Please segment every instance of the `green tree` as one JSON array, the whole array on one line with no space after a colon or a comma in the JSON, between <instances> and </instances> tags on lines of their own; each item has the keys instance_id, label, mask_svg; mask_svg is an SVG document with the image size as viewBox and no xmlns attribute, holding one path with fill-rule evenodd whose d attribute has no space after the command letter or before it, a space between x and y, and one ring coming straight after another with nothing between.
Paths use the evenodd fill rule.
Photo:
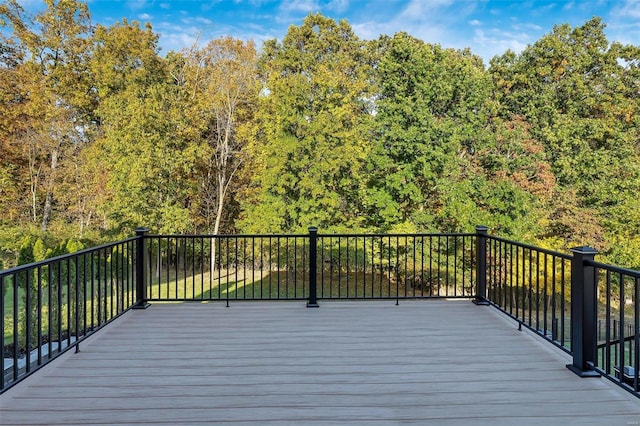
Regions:
<instances>
[{"instance_id":1,"label":"green tree","mask_svg":"<svg viewBox=\"0 0 640 426\"><path fill-rule=\"evenodd\" d=\"M137 22L129 23L124 21L109 28L99 28L96 32L96 47L92 68L96 76L96 84L102 96L97 115L100 125L100 136L88 153L87 163L106 173L104 178L93 179L99 204L98 210L104 215L105 227L119 234L130 235L135 227L145 225L157 232L184 232L193 229L193 217L190 203L193 199L193 172L198 155L189 142L189 127L183 115L186 103L179 87L170 75L167 63L158 57L157 37L149 26L142 30Z\"/></svg>"},{"instance_id":2,"label":"green tree","mask_svg":"<svg viewBox=\"0 0 640 426\"><path fill-rule=\"evenodd\" d=\"M247 231L271 232L305 229L312 224L328 229L361 227L360 196L365 178L364 164L370 150L371 97L372 97L367 45L356 36L346 21L336 22L319 14L313 14L306 17L301 27L291 26L282 43L272 40L265 43L259 69L264 85L261 94L258 121L259 128L255 144L249 147L257 172L242 204L243 218L240 226Z\"/></svg>"},{"instance_id":3,"label":"green tree","mask_svg":"<svg viewBox=\"0 0 640 426\"><path fill-rule=\"evenodd\" d=\"M518 55L509 52L491 61L491 70L503 116L516 115L529 122L531 136L542 143L546 158L558 183L549 210L548 223L542 237L561 237L563 246L591 244L602 250L615 249L609 244L613 237L634 240L628 230L628 220L636 220L634 215L629 215L629 209L640 190L640 165L637 144L639 134L637 117L640 106L638 99L638 68L639 48L632 46L623 46L618 43L609 43L604 33L604 25L598 17L574 29L567 25L560 25ZM637 228L640 223L635 222L630 225Z\"/></svg>"},{"instance_id":4,"label":"green tree","mask_svg":"<svg viewBox=\"0 0 640 426\"><path fill-rule=\"evenodd\" d=\"M0 34L0 207L3 213L0 219L0 223L7 225L24 220L28 221L30 216L28 198L22 194L28 193L27 161L21 150L18 135L24 132L25 119L21 116L25 110L26 93L20 88L24 87L20 64L23 62L25 54L24 48L15 37L8 37L3 30ZM8 23L6 16L11 12L7 4L0 4L0 27L5 27Z\"/></svg>"},{"instance_id":5,"label":"green tree","mask_svg":"<svg viewBox=\"0 0 640 426\"><path fill-rule=\"evenodd\" d=\"M514 232L514 226L526 214L522 206L528 197L510 182L489 181L480 158L495 141L491 126L491 118L494 113L491 80L480 59L467 50L459 51L425 43L405 33L399 33L392 37L382 37L379 43L381 55L377 67L377 77L380 86L376 116L377 144L370 163L370 182L366 199L369 207L366 215L374 226L386 230L395 228L452 231L465 230L480 222L491 225L499 222L508 233Z\"/></svg>"},{"instance_id":6,"label":"green tree","mask_svg":"<svg viewBox=\"0 0 640 426\"><path fill-rule=\"evenodd\" d=\"M475 160L486 180L486 187L482 192L495 199L496 203L484 203L490 216L486 220L496 232L515 238L524 239L528 242L534 242L539 237L540 229L545 227L548 216L547 212L553 202L556 180L548 160L544 145L532 136L530 124L522 117L514 115L506 118L495 116L491 118L492 137L476 152Z\"/></svg>"},{"instance_id":7,"label":"green tree","mask_svg":"<svg viewBox=\"0 0 640 426\"><path fill-rule=\"evenodd\" d=\"M189 208L192 181L191 176L196 160L195 154L185 140L176 134L177 126L175 119L179 105L171 102L171 97L176 95L173 87L163 84L158 84L147 88L141 93L133 89L109 102L109 109L104 109L104 117L109 126L96 151L109 161L102 166L108 173L107 189L109 193L105 200L108 221L107 228L117 229L129 236L135 227L145 224L157 232L185 232L192 228L192 216Z\"/></svg>"}]
</instances>

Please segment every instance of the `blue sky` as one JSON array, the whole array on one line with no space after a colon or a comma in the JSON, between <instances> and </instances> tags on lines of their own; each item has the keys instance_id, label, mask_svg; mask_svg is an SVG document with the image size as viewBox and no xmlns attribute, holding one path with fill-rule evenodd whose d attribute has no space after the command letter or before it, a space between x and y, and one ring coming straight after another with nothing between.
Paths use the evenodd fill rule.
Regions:
<instances>
[{"instance_id":1,"label":"blue sky","mask_svg":"<svg viewBox=\"0 0 640 426\"><path fill-rule=\"evenodd\" d=\"M610 41L640 45L640 0L578 0L572 1L534 0L528 1L504 0L248 0L88 0L93 22L109 25L124 18L151 23L155 31L160 34L161 53L192 46L198 40L201 45L211 39L226 35L244 39L254 39L259 46L263 40L273 38L282 39L290 25L300 25L304 16L312 12L319 12L336 20L347 19L358 36L367 39L377 38L381 34L391 35L399 31L405 31L427 42L440 44L445 47L463 48L468 47L487 62L490 58L509 49L518 52L552 30L554 24L566 23L577 26L594 16L600 16L607 24L606 32ZM43 6L42 0L22 0L27 10L36 11Z\"/></svg>"}]
</instances>

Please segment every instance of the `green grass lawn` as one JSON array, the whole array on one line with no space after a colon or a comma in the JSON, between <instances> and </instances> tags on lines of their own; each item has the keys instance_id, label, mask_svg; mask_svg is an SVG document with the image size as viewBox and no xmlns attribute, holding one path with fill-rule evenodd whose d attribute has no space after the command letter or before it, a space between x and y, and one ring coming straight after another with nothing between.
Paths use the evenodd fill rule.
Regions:
<instances>
[{"instance_id":1,"label":"green grass lawn","mask_svg":"<svg viewBox=\"0 0 640 426\"><path fill-rule=\"evenodd\" d=\"M172 270L167 276L155 277L147 286L147 297L151 300L235 300L307 299L309 295L309 284L307 274L287 271L233 270L225 270L196 274ZM318 272L317 279L317 298L375 298L416 297L436 295L445 296L463 296L463 290L461 285L454 289L451 281L447 287L445 281L432 285L409 286L386 273L358 272Z\"/></svg>"}]
</instances>

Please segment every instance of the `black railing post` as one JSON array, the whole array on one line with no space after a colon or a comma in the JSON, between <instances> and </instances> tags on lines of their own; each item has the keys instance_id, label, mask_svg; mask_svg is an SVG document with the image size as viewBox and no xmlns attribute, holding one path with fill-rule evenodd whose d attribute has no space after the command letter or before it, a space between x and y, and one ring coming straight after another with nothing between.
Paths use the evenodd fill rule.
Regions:
<instances>
[{"instance_id":1,"label":"black railing post","mask_svg":"<svg viewBox=\"0 0 640 426\"><path fill-rule=\"evenodd\" d=\"M566 366L580 377L600 377L599 373L594 370L597 358L597 320L596 279L593 266L589 264L598 252L594 249L586 246L571 249L573 256L571 266L571 339L573 359L573 363Z\"/></svg>"},{"instance_id":2,"label":"black railing post","mask_svg":"<svg viewBox=\"0 0 640 426\"><path fill-rule=\"evenodd\" d=\"M309 227L309 297L307 307L319 307L317 300L317 234L318 230L317 227Z\"/></svg>"},{"instance_id":3,"label":"black railing post","mask_svg":"<svg viewBox=\"0 0 640 426\"><path fill-rule=\"evenodd\" d=\"M142 227L135 229L135 232L137 237L136 242L136 256L135 260L136 266L136 302L132 308L135 309L146 309L149 305L146 294L146 285L145 281L147 274L146 238L145 236L149 231L149 229Z\"/></svg>"},{"instance_id":4,"label":"black railing post","mask_svg":"<svg viewBox=\"0 0 640 426\"><path fill-rule=\"evenodd\" d=\"M488 227L480 225L476 226L476 295L472 303L479 305L487 305L489 304L486 298L487 294L486 284L487 270L487 250L486 245L487 241Z\"/></svg>"}]
</instances>

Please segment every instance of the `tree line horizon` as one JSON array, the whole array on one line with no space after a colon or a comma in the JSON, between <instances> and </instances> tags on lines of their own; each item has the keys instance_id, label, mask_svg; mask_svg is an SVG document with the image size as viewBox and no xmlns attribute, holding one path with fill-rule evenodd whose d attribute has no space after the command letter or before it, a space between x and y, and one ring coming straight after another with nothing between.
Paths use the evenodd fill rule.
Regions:
<instances>
[{"instance_id":1,"label":"tree line horizon","mask_svg":"<svg viewBox=\"0 0 640 426\"><path fill-rule=\"evenodd\" d=\"M282 40L267 40L258 48L254 43L227 36L160 57L157 34L150 25L124 19L110 26L92 25L88 3L76 0L46 0L47 9L31 17L16 0L0 2L0 188L0 259L6 267L18 263L21 248L37 246L41 257L132 235L140 225L156 233L268 233L303 232L315 225L323 232L471 232L478 223L489 227L491 233L559 251L578 245L592 245L610 262L640 269L640 46L609 42L604 32L605 24L597 16L577 27L560 24L519 53L508 51L491 59L487 66L469 48L460 50L429 43L404 32L368 40L357 38L347 20L337 21L314 12L299 25L291 25Z\"/></svg>"}]
</instances>

